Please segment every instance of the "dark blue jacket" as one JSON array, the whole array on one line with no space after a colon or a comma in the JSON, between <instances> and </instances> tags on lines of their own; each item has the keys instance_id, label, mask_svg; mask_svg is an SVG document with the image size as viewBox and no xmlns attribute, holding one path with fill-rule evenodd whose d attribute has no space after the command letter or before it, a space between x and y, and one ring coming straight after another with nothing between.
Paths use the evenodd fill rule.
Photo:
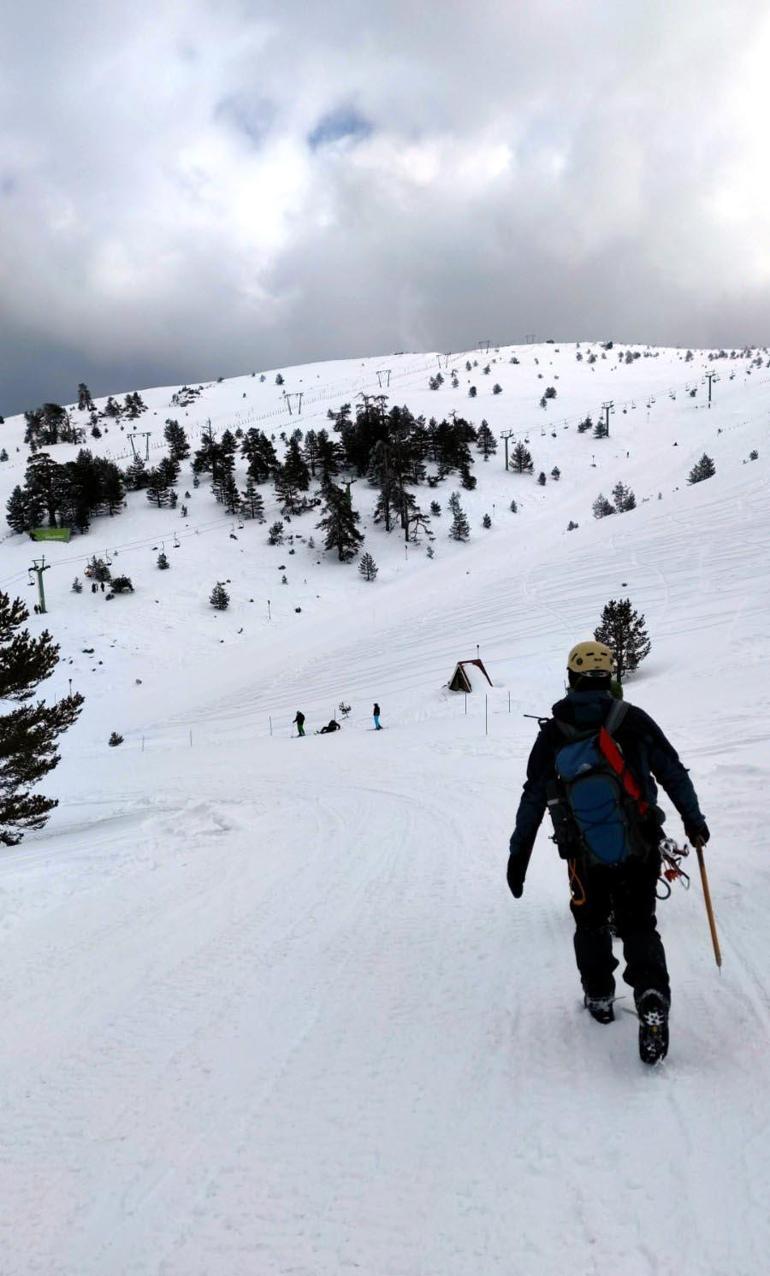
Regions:
<instances>
[{"instance_id":1,"label":"dark blue jacket","mask_svg":"<svg viewBox=\"0 0 770 1276\"><path fill-rule=\"evenodd\" d=\"M638 707L628 705L625 717L613 734L653 813L650 823L650 832L655 839L665 816L656 806L658 781L678 811L686 827L698 827L705 823L692 782L676 751L652 718ZM582 729L598 728L604 721L614 701L609 691L572 691L552 707L553 718L542 724L528 761L527 776L517 814L515 828L510 840L510 854L522 857L525 870L546 808L546 785L556 778L555 754L566 741L554 718Z\"/></svg>"}]
</instances>

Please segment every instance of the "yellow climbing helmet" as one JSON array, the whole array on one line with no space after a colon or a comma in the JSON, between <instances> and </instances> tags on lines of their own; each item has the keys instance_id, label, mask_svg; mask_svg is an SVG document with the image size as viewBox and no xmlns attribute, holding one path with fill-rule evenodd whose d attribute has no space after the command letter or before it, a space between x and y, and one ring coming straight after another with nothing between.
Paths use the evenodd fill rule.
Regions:
<instances>
[{"instance_id":1,"label":"yellow climbing helmet","mask_svg":"<svg viewBox=\"0 0 770 1276\"><path fill-rule=\"evenodd\" d=\"M581 642L575 645L569 653L567 667L571 671L577 674L590 675L594 673L611 674L613 670L613 654L610 648L604 644L595 640Z\"/></svg>"}]
</instances>

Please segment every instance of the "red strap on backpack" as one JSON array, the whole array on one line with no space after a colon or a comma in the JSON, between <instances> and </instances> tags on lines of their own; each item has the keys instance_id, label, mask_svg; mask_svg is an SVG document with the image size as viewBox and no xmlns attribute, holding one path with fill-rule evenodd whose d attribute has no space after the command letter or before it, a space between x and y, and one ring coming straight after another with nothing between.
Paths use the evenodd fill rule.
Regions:
<instances>
[{"instance_id":1,"label":"red strap on backpack","mask_svg":"<svg viewBox=\"0 0 770 1276\"><path fill-rule=\"evenodd\" d=\"M636 804L640 815L645 815L649 809L649 805L642 797L640 787L632 774L627 767L622 753L614 740L603 725L598 734L598 744L599 750L619 779L625 792Z\"/></svg>"}]
</instances>

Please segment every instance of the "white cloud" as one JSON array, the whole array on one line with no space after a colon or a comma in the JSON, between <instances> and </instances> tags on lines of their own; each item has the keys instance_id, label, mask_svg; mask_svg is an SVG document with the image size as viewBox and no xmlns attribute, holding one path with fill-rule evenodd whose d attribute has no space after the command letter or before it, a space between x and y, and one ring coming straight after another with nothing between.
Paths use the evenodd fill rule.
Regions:
<instances>
[{"instance_id":1,"label":"white cloud","mask_svg":"<svg viewBox=\"0 0 770 1276\"><path fill-rule=\"evenodd\" d=\"M611 331L622 337L695 343L770 339L770 302L757 290L768 278L767 228L770 194L764 152L770 24L759 0L737 0L729 6L548 0L535 5L453 0L421 7L392 0L371 7L345 0L312 7L294 0L165 0L103 5L79 0L63 5L39 1L7 14L0 94L0 315L7 335L6 393L40 397L12 379L20 342L38 342L40 368L49 350L70 349L75 382L79 357L108 370L122 353L139 384L167 368L165 379L377 349L462 346L480 327L504 341L538 330L576 337Z\"/></svg>"}]
</instances>

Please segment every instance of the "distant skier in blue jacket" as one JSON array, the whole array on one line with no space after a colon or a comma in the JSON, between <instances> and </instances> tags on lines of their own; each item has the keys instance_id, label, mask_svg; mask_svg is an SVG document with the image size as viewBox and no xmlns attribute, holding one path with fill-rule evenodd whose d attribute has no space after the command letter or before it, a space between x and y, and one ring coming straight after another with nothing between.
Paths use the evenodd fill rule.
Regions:
<instances>
[{"instance_id":1,"label":"distant skier in blue jacket","mask_svg":"<svg viewBox=\"0 0 770 1276\"><path fill-rule=\"evenodd\" d=\"M568 655L569 694L553 706L553 717L543 722L529 758L527 776L510 842L507 881L514 898L520 899L534 842L549 799L559 806L555 755L565 744L565 731L590 732L605 723L613 708L624 716L612 734L648 808L639 819L638 832L643 852L616 866L598 865L587 860L568 817L557 837L560 855L570 861L575 952L587 1009L600 1024L612 1022L617 961L613 956L610 916L622 941L626 965L622 978L632 986L640 1024L640 1053L645 1062L656 1062L667 1053L670 988L664 949L656 925L656 887L661 867L660 846L664 816L657 804L657 779L681 816L689 841L703 846L710 838L689 774L660 728L643 710L624 702L620 705L610 691L614 658L609 648L595 641L576 644Z\"/></svg>"}]
</instances>

